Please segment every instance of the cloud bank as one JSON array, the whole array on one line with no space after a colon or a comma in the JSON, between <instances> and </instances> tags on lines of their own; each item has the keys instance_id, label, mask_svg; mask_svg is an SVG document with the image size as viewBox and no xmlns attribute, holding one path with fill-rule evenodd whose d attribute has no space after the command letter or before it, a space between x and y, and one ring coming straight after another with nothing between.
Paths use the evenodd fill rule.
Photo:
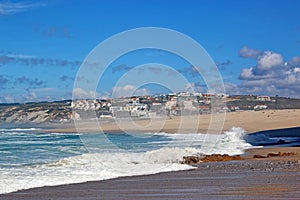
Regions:
<instances>
[{"instance_id":1,"label":"cloud bank","mask_svg":"<svg viewBox=\"0 0 300 200\"><path fill-rule=\"evenodd\" d=\"M151 93L145 88L137 88L136 86L132 85L126 85L124 86L115 86L112 91L112 98L128 97L133 96L139 96L148 95Z\"/></svg>"},{"instance_id":2,"label":"cloud bank","mask_svg":"<svg viewBox=\"0 0 300 200\"><path fill-rule=\"evenodd\" d=\"M270 95L274 96L276 95L283 96L296 97L300 97L300 56L296 56L289 59L285 59L284 56L279 53L273 52L268 50L264 51L260 51L247 47L243 47L239 52L241 57L246 58L256 58L256 65L251 67L242 69L239 79L243 82L241 84L237 84L227 83L225 85L227 92L233 94L247 94Z\"/></svg>"},{"instance_id":3,"label":"cloud bank","mask_svg":"<svg viewBox=\"0 0 300 200\"><path fill-rule=\"evenodd\" d=\"M82 62L78 61L72 61L60 59L46 58L40 58L33 56L27 55L11 54L7 54L5 55L0 55L0 65L15 64L21 64L27 66L43 65L52 66L80 66Z\"/></svg>"}]
</instances>

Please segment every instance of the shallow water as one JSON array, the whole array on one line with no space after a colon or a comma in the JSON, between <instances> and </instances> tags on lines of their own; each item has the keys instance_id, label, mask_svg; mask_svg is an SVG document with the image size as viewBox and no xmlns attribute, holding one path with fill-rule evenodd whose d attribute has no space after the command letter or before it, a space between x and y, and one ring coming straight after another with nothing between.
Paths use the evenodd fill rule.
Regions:
<instances>
[{"instance_id":1,"label":"shallow water","mask_svg":"<svg viewBox=\"0 0 300 200\"><path fill-rule=\"evenodd\" d=\"M255 133L247 135L245 135L244 139L249 143L252 145L256 146L273 147L299 147L300 145L300 127L298 128L294 128L280 129L274 130L262 131Z\"/></svg>"}]
</instances>

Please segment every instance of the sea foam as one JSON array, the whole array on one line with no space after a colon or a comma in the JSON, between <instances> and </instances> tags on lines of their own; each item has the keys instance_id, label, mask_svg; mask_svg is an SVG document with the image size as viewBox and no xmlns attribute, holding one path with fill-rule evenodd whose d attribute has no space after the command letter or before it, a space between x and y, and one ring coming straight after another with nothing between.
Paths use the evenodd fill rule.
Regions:
<instances>
[{"instance_id":1,"label":"sea foam","mask_svg":"<svg viewBox=\"0 0 300 200\"><path fill-rule=\"evenodd\" d=\"M251 147L244 139L246 132L241 128L235 127L224 133L219 135L209 134L177 134L159 133L153 134L156 139L148 141L146 137L144 143L138 143L139 151L129 151L125 148L118 151L115 150L111 152L102 148L88 152L81 151L81 155L75 155L62 158L42 161L39 163L33 163L24 165L5 167L0 165L0 193L7 193L19 190L45 186L49 186L76 183L109 179L118 177L127 176L151 174L162 172L184 170L192 169L193 167L188 165L180 164L184 156L200 154L207 154L218 153L222 154L226 153L231 155L243 153L244 149ZM62 135L60 139L58 134L51 136L57 139L45 138L56 144L61 140L61 146L57 146L58 150L63 153L65 148L69 149L74 147L77 154L81 147L75 147L75 137L65 138L69 135ZM158 145L159 148L148 149L149 143L154 146ZM143 151L141 147L143 144L147 144L147 148ZM55 149L49 148L49 156ZM122 136L114 135L115 139ZM29 137L35 137L31 133ZM76 142L82 142L77 138ZM38 137L38 141L42 138ZM131 143L131 147L135 147Z\"/></svg>"}]
</instances>

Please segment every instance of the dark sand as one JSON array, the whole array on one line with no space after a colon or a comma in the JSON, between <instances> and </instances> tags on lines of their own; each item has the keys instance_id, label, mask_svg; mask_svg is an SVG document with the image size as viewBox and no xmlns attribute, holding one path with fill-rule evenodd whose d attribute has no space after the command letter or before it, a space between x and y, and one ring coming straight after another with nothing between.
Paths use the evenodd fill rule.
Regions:
<instances>
[{"instance_id":1,"label":"dark sand","mask_svg":"<svg viewBox=\"0 0 300 200\"><path fill-rule=\"evenodd\" d=\"M14 200L18 199L43 200L54 200L54 199L67 200L126 199L124 200L146 199L299 199L300 195L300 160L299 155L287 157L260 159L251 159L253 153L264 154L271 152L277 152L278 149L251 149L244 156L247 160L239 161L209 163L199 163L196 170L162 173L153 175L129 177L118 178L109 180L66 185L31 189L8 194L0 195L0 200ZM289 148L278 148L285 151L300 152L300 148L293 147Z\"/></svg>"}]
</instances>

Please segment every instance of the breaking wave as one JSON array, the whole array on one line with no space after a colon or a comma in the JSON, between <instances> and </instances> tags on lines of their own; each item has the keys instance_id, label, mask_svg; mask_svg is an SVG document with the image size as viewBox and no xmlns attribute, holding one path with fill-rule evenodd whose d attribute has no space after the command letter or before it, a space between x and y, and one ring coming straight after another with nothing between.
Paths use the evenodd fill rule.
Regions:
<instances>
[{"instance_id":1,"label":"breaking wave","mask_svg":"<svg viewBox=\"0 0 300 200\"><path fill-rule=\"evenodd\" d=\"M7 193L19 190L45 186L49 186L102 180L125 176L152 174L161 172L193 169L193 167L188 165L180 164L184 156L200 154L224 153L232 155L243 153L245 149L252 146L244 140L246 133L242 128L234 127L220 135L208 134L175 134L161 133L151 134L156 139L150 140L146 137L138 140L138 144L131 143L129 148L141 148L137 151L129 151L125 148L118 151L103 151L103 148L95 149L91 152L83 151L84 146L81 141L79 135L75 136L70 134L61 135L57 134L52 135L48 133L47 138L40 138L41 134L28 134L27 138L22 145L27 145L26 140L37 146L26 153L26 148L19 156L27 154L36 155L33 151L41 149L38 145L45 146L45 140L53 142L54 147L44 148L44 155L50 155L45 160L38 158L39 163L31 161L25 164L16 165L15 161L6 160L6 166L0 166L0 193ZM6 155L16 155L17 149L13 148L6 148ZM113 135L115 141L121 142L124 141L124 134ZM155 146L160 148L149 148L149 145ZM70 149L76 153L70 154ZM60 158L64 153L66 157ZM143 149L144 144L147 148ZM122 144L121 147L127 146ZM60 153L53 153L55 151Z\"/></svg>"}]
</instances>

